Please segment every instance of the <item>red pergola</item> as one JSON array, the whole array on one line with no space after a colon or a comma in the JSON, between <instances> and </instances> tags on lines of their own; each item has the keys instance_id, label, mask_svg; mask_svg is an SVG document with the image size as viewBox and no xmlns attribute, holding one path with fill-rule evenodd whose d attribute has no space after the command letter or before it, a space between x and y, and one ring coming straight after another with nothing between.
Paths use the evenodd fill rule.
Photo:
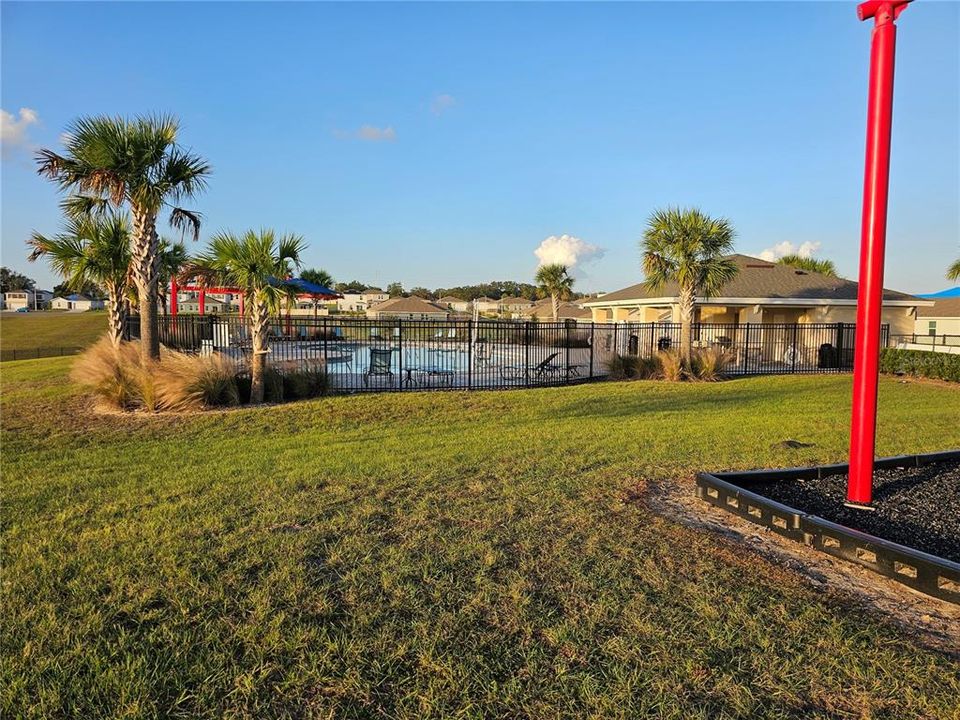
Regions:
<instances>
[{"instance_id":1,"label":"red pergola","mask_svg":"<svg viewBox=\"0 0 960 720\"><path fill-rule=\"evenodd\" d=\"M176 278L172 278L170 284L170 310L171 316L176 317L178 313L178 303L177 296L179 291L187 291L198 292L198 314L205 315L206 293L229 293L239 295L241 316L245 313L244 302L245 293L242 289L234 287L213 287L191 284L178 284ZM297 298L305 298L325 300L330 300L342 297L339 293L308 293L300 293Z\"/></svg>"}]
</instances>

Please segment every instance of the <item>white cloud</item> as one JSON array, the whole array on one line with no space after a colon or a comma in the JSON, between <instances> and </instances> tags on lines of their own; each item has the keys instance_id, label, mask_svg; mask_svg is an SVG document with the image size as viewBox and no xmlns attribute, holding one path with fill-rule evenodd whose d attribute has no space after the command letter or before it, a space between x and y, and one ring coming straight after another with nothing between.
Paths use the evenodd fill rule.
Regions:
<instances>
[{"instance_id":1,"label":"white cloud","mask_svg":"<svg viewBox=\"0 0 960 720\"><path fill-rule=\"evenodd\" d=\"M457 101L455 97L449 94L444 93L438 95L433 98L430 104L430 109L432 113L438 116L451 109L457 105Z\"/></svg>"},{"instance_id":2,"label":"white cloud","mask_svg":"<svg viewBox=\"0 0 960 720\"><path fill-rule=\"evenodd\" d=\"M769 262L773 262L782 257L789 255L797 255L803 258L810 258L818 251L821 246L820 241L807 241L802 243L798 246L791 242L787 241L783 241L759 253L760 258Z\"/></svg>"},{"instance_id":3,"label":"white cloud","mask_svg":"<svg viewBox=\"0 0 960 720\"><path fill-rule=\"evenodd\" d=\"M387 126L382 128L368 124L364 124L358 129L354 131L334 130L334 135L340 139L350 139L368 142L392 142L396 140L397 135L392 126Z\"/></svg>"},{"instance_id":4,"label":"white cloud","mask_svg":"<svg viewBox=\"0 0 960 720\"><path fill-rule=\"evenodd\" d=\"M35 110L28 108L20 108L17 116L4 110L0 109L0 142L4 158L16 148L29 148L32 144L28 135L28 127L39 123L39 115Z\"/></svg>"},{"instance_id":5,"label":"white cloud","mask_svg":"<svg viewBox=\"0 0 960 720\"><path fill-rule=\"evenodd\" d=\"M566 234L558 236L551 236L544 239L534 251L540 265L555 264L561 264L572 270L578 265L600 257L604 254L604 250L598 246L586 242L579 238Z\"/></svg>"}]
</instances>

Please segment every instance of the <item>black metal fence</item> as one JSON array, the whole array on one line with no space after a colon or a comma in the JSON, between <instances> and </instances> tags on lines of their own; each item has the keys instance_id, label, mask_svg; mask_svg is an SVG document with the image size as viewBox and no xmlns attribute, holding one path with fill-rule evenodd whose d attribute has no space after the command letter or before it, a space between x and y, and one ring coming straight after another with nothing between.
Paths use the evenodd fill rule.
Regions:
<instances>
[{"instance_id":1,"label":"black metal fence","mask_svg":"<svg viewBox=\"0 0 960 720\"><path fill-rule=\"evenodd\" d=\"M890 341L890 346L907 345L919 345L932 348L941 347L960 347L960 335L956 334L940 334L932 333L924 335L925 334L900 334L891 336Z\"/></svg>"},{"instance_id":2,"label":"black metal fence","mask_svg":"<svg viewBox=\"0 0 960 720\"><path fill-rule=\"evenodd\" d=\"M281 373L309 369L324 369L332 390L341 392L449 388L470 389L562 385L608 377L610 363L617 355L651 356L663 350L679 349L681 330L678 323L557 323L492 320L376 320L352 318L298 317L272 319L268 344L268 366ZM852 368L854 332L853 324L703 324L692 327L691 341L695 350L715 348L728 353L727 375L845 372ZM240 316L194 316L160 317L160 340L166 347L190 353L219 353L235 360L242 375L248 371L252 348L250 331ZM139 335L139 317L129 317L125 335L133 340ZM884 326L883 343L887 342L888 327Z\"/></svg>"},{"instance_id":3,"label":"black metal fence","mask_svg":"<svg viewBox=\"0 0 960 720\"><path fill-rule=\"evenodd\" d=\"M735 324L704 323L692 325L691 342L694 349L719 348L728 352L729 362L726 368L726 374L807 374L851 371L853 367L855 325L851 323L752 323ZM621 324L628 336L627 353L649 357L661 350L680 347L681 327L678 323ZM883 325L881 329L881 347L888 345L889 325Z\"/></svg>"},{"instance_id":4,"label":"black metal fence","mask_svg":"<svg viewBox=\"0 0 960 720\"><path fill-rule=\"evenodd\" d=\"M5 348L0 348L0 362L7 361L34 359L50 357L73 355L80 353L84 348L77 346L58 346L56 347L18 348L7 349Z\"/></svg>"}]
</instances>

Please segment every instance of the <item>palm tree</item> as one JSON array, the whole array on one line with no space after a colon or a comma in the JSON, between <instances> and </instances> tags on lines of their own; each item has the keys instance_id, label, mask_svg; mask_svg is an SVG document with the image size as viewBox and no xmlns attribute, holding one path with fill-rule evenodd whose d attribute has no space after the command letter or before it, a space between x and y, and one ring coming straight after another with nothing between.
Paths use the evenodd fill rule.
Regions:
<instances>
[{"instance_id":1,"label":"palm tree","mask_svg":"<svg viewBox=\"0 0 960 720\"><path fill-rule=\"evenodd\" d=\"M208 249L186 264L181 272L183 278L194 278L202 285L231 286L241 288L245 293L247 305L247 316L252 338L251 385L251 403L262 403L264 396L264 382L270 313L279 313L286 302L296 295L296 289L285 281L300 264L300 256L305 248L303 238L295 235L283 235L278 238L273 230L262 229L258 232L250 230L239 236L229 233L219 233L211 239Z\"/></svg>"},{"instance_id":2,"label":"palm tree","mask_svg":"<svg viewBox=\"0 0 960 720\"><path fill-rule=\"evenodd\" d=\"M777 264L785 265L809 272L816 273L830 277L839 277L834 262L828 259L820 259L792 254L783 256L776 260Z\"/></svg>"},{"instance_id":3,"label":"palm tree","mask_svg":"<svg viewBox=\"0 0 960 720\"><path fill-rule=\"evenodd\" d=\"M960 259L957 259L948 269L947 274L947 278L951 280L960 280Z\"/></svg>"},{"instance_id":4,"label":"palm tree","mask_svg":"<svg viewBox=\"0 0 960 720\"><path fill-rule=\"evenodd\" d=\"M34 231L27 243L32 249L28 259L34 261L41 257L46 258L53 270L64 278L71 289L80 291L91 282L107 290L108 336L115 347L119 347L123 334L126 317L126 295L130 262L130 224L126 216L114 212L104 215L83 215L69 216L64 231L50 238Z\"/></svg>"},{"instance_id":5,"label":"palm tree","mask_svg":"<svg viewBox=\"0 0 960 720\"><path fill-rule=\"evenodd\" d=\"M182 268L190 258L183 242L171 242L165 239L161 239L158 248L157 258L158 272L158 289L159 299L163 308L163 315L166 316L168 312L168 293L171 279L177 276Z\"/></svg>"},{"instance_id":6,"label":"palm tree","mask_svg":"<svg viewBox=\"0 0 960 720\"><path fill-rule=\"evenodd\" d=\"M562 264L556 263L543 265L538 270L534 279L543 293L550 296L552 301L552 314L554 323L558 321L560 301L569 299L575 279L570 276L567 267Z\"/></svg>"},{"instance_id":7,"label":"palm tree","mask_svg":"<svg viewBox=\"0 0 960 720\"><path fill-rule=\"evenodd\" d=\"M335 282L333 276L326 270L320 268L314 269L314 268L302 270L299 274L300 278L308 282L326 287L327 288L333 289Z\"/></svg>"},{"instance_id":8,"label":"palm tree","mask_svg":"<svg viewBox=\"0 0 960 720\"><path fill-rule=\"evenodd\" d=\"M712 218L698 209L667 208L654 211L649 220L641 242L642 266L646 276L645 285L655 292L671 281L678 285L678 300L681 318L681 358L689 369L691 359L691 331L697 296L708 297L736 276L738 269L734 262L725 256L732 252L735 233L729 221L722 218Z\"/></svg>"},{"instance_id":9,"label":"palm tree","mask_svg":"<svg viewBox=\"0 0 960 720\"><path fill-rule=\"evenodd\" d=\"M139 116L131 120L104 116L80 118L69 126L64 142L66 152L62 155L44 148L37 153L38 173L57 183L62 190L78 190L85 195L77 201L90 207L110 205L118 209L128 204L132 219L131 246L131 276L137 291L140 314L140 335L144 359L159 359L159 342L157 322L157 304L159 269L157 262L159 239L156 227L158 214L166 207L170 209L170 224L183 232L190 231L197 240L201 215L178 206L181 200L193 197L204 188L211 168L204 159L187 151L177 144L179 121L171 116Z\"/></svg>"},{"instance_id":10,"label":"palm tree","mask_svg":"<svg viewBox=\"0 0 960 720\"><path fill-rule=\"evenodd\" d=\"M317 269L305 269L300 272L300 278L308 282L325 287L329 289L333 289L335 282L333 276L327 271L318 267ZM323 296L312 293L309 294L313 303L314 315L314 325L315 329L318 316L318 308Z\"/></svg>"}]
</instances>

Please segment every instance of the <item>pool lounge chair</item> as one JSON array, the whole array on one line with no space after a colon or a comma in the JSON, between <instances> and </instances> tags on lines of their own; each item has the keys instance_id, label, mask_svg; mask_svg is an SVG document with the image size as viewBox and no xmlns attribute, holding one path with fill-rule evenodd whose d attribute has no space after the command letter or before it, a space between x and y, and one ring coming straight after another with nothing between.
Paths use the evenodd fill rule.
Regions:
<instances>
[{"instance_id":1,"label":"pool lounge chair","mask_svg":"<svg viewBox=\"0 0 960 720\"><path fill-rule=\"evenodd\" d=\"M501 375L504 380L510 380L514 381L518 380L531 379L540 380L552 377L559 376L562 368L554 362L560 352L554 352L541 362L535 365L510 365L501 367Z\"/></svg>"},{"instance_id":2,"label":"pool lounge chair","mask_svg":"<svg viewBox=\"0 0 960 720\"><path fill-rule=\"evenodd\" d=\"M363 376L364 385L369 385L371 377L388 377L392 386L394 382L394 374L392 368L392 362L393 350L390 348L384 348L370 347L370 364Z\"/></svg>"}]
</instances>

